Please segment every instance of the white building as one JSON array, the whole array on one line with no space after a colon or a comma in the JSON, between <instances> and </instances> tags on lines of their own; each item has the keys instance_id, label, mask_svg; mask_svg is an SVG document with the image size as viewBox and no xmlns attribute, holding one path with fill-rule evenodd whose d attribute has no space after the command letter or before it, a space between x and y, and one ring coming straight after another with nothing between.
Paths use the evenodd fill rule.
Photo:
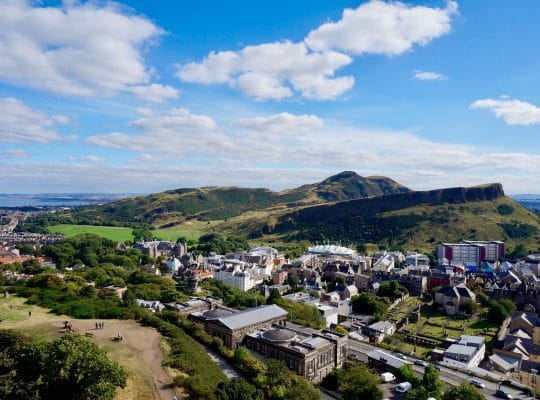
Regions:
<instances>
[{"instance_id":1,"label":"white building","mask_svg":"<svg viewBox=\"0 0 540 400\"><path fill-rule=\"evenodd\" d=\"M411 266L418 267L425 266L429 266L430 260L428 256L414 252L409 252L405 258L405 259L404 263Z\"/></svg>"},{"instance_id":2,"label":"white building","mask_svg":"<svg viewBox=\"0 0 540 400\"><path fill-rule=\"evenodd\" d=\"M224 260L222 265L214 269L214 278L237 287L243 291L247 291L259 284L263 283L264 279L270 277L272 273L272 266L260 266L233 259Z\"/></svg>"},{"instance_id":3,"label":"white building","mask_svg":"<svg viewBox=\"0 0 540 400\"><path fill-rule=\"evenodd\" d=\"M182 264L178 258L174 257L169 257L167 260L166 264L169 271L171 271L175 275L182 266Z\"/></svg>"},{"instance_id":4,"label":"white building","mask_svg":"<svg viewBox=\"0 0 540 400\"><path fill-rule=\"evenodd\" d=\"M461 335L459 342L452 344L449 348L444 351L443 362L449 365L461 368L477 367L485 357L485 337L477 336Z\"/></svg>"}]
</instances>

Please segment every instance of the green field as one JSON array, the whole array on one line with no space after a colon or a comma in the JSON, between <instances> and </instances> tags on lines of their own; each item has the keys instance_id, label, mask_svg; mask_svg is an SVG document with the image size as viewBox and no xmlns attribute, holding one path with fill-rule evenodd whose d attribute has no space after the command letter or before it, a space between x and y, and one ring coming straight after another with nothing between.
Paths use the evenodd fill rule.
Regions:
<instances>
[{"instance_id":1,"label":"green field","mask_svg":"<svg viewBox=\"0 0 540 400\"><path fill-rule=\"evenodd\" d=\"M105 238L117 241L133 241L132 228L100 226L84 225L78 225L62 224L60 225L55 225L48 228L51 233L59 233L63 234L67 237L71 237L87 233L94 234L99 236Z\"/></svg>"},{"instance_id":2,"label":"green field","mask_svg":"<svg viewBox=\"0 0 540 400\"><path fill-rule=\"evenodd\" d=\"M64 234L67 238L87 233L94 234L98 236L116 241L133 241L132 228L122 227L112 227L104 226L84 225L61 224L51 226L47 229L52 233L59 233ZM196 239L202 234L199 227L194 227L194 229L190 229L174 227L175 228L161 229L157 229L153 232L156 238L166 240L176 241L179 237L184 236L190 239Z\"/></svg>"}]
</instances>

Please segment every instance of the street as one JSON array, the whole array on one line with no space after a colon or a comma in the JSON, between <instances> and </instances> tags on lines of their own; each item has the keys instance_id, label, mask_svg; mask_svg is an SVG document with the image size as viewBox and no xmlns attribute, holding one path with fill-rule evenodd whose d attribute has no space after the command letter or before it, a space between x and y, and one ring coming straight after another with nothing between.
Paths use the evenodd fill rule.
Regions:
<instances>
[{"instance_id":1,"label":"street","mask_svg":"<svg viewBox=\"0 0 540 400\"><path fill-rule=\"evenodd\" d=\"M441 381L453 386L461 384L463 382L468 382L472 379L478 380L484 384L485 388L479 390L489 399L496 399L495 394L496 389L500 387L498 384L488 380L480 378L458 371L440 365L441 369L439 372ZM377 349L392 353L391 351L382 349L376 346L363 342L351 339L349 342L349 354L353 355L360 361L367 362L367 354L371 351ZM501 389L510 394L514 399L519 397L519 398L523 399L530 396L524 395L522 391L513 387L506 385L501 385ZM413 370L419 374L422 375L424 371L424 367L413 364ZM407 355L407 360L413 362L417 359Z\"/></svg>"}]
</instances>

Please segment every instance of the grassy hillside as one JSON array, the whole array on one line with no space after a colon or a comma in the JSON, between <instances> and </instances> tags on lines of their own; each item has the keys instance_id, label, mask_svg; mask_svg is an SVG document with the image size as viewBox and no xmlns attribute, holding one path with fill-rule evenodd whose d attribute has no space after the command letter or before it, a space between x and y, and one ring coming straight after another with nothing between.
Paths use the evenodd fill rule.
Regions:
<instances>
[{"instance_id":1,"label":"grassy hillside","mask_svg":"<svg viewBox=\"0 0 540 400\"><path fill-rule=\"evenodd\" d=\"M275 208L281 209L286 208L290 209L307 204L319 204L331 201L356 199L392 193L406 192L410 190L388 178L382 177L364 178L353 172L345 171L318 183L307 185L294 189L277 192L260 188L218 187L207 187L196 189L184 188L112 202L104 205L89 207L72 212L75 222L93 225L117 223L115 224L149 223L165 229L189 220L200 220L205 221L222 220L239 216L247 212Z\"/></svg>"},{"instance_id":2,"label":"grassy hillside","mask_svg":"<svg viewBox=\"0 0 540 400\"><path fill-rule=\"evenodd\" d=\"M268 243L282 247L326 240L350 243L373 243L387 248L422 249L430 252L438 241L477 240L505 240L511 249L521 242L530 250L538 250L540 246L540 217L506 196L500 184L490 184L469 188L454 188L426 191L412 191L387 178L363 178L351 172L344 172L320 182L281 192L259 189L209 187L198 189L181 189L115 202L99 207L89 207L74 213L74 219L95 225L100 224L144 222L155 224L157 237L175 239L181 236L195 238L209 232L246 237L257 243ZM114 228L60 226L50 229L72 235L77 229L102 235L113 234Z\"/></svg>"},{"instance_id":3,"label":"grassy hillside","mask_svg":"<svg viewBox=\"0 0 540 400\"><path fill-rule=\"evenodd\" d=\"M279 216L268 223L250 232L251 237L261 240L275 240L279 238L285 242L304 240L312 242L327 240L333 241L340 240L352 243L377 243L385 247L401 246L410 249L416 248L431 250L438 241L454 241L462 239L483 240L506 240L511 248L519 242L532 250L540 248L540 218L509 198L504 196L501 185L495 184L472 188L456 188L422 192L414 192L307 207Z\"/></svg>"}]
</instances>

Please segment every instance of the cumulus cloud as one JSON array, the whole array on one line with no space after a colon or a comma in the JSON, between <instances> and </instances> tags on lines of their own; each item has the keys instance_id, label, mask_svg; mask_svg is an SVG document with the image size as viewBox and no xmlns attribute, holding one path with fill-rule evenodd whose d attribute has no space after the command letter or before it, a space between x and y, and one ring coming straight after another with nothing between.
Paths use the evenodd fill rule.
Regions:
<instances>
[{"instance_id":1,"label":"cumulus cloud","mask_svg":"<svg viewBox=\"0 0 540 400\"><path fill-rule=\"evenodd\" d=\"M248 46L238 52L226 51L216 53L212 52L200 63L193 62L179 67L177 76L184 81L202 83L227 83L232 87L238 88L248 95L257 99L281 99L292 96L294 90L299 91L304 97L319 99L332 99L354 86L354 79L349 76L338 77L334 76L336 70L350 64L352 60L349 56L335 51L315 52L310 52L304 43L294 43L287 40L279 42Z\"/></svg>"},{"instance_id":2,"label":"cumulus cloud","mask_svg":"<svg viewBox=\"0 0 540 400\"><path fill-rule=\"evenodd\" d=\"M310 32L303 42L294 43L288 40L249 46L237 51L210 52L201 62L192 62L178 66L177 75L182 81L209 84L227 84L258 100L272 99L277 100L290 97L297 93L306 98L315 99L334 99L353 87L355 79L351 76L335 76L338 70L350 64L354 60L347 54L376 54L397 55L409 50L416 44L424 45L450 31L452 15L457 12L457 3L449 1L446 8L432 8L420 6L408 6L399 2L391 3L373 0L353 10L347 9L339 21L327 23Z\"/></svg>"},{"instance_id":3,"label":"cumulus cloud","mask_svg":"<svg viewBox=\"0 0 540 400\"><path fill-rule=\"evenodd\" d=\"M446 79L444 75L436 72L424 71L415 71L413 77L414 79L424 81L442 80Z\"/></svg>"},{"instance_id":4,"label":"cumulus cloud","mask_svg":"<svg viewBox=\"0 0 540 400\"><path fill-rule=\"evenodd\" d=\"M286 112L281 113L269 116L262 116L250 118L241 118L236 121L236 125L257 132L292 136L296 134L312 130L318 129L323 127L324 123L322 119L314 115L293 115Z\"/></svg>"},{"instance_id":5,"label":"cumulus cloud","mask_svg":"<svg viewBox=\"0 0 540 400\"><path fill-rule=\"evenodd\" d=\"M400 54L409 50L416 44L425 45L434 39L448 33L451 28L452 15L457 12L457 2L449 1L445 9L420 6L411 6L398 2L387 2L375 0L361 5L355 9L345 9L339 22L327 22L309 33L304 42L314 51L322 51L333 49L355 54L382 54L391 56Z\"/></svg>"},{"instance_id":6,"label":"cumulus cloud","mask_svg":"<svg viewBox=\"0 0 540 400\"><path fill-rule=\"evenodd\" d=\"M217 146L224 146L227 140L226 136L220 132L216 123L213 119L207 116L193 114L188 110L181 108L173 108L163 113L139 118L131 122L130 127L141 133L133 134L128 134L120 132L90 136L85 143L106 147L143 152L158 151L176 155L181 158L187 157L194 152L210 152Z\"/></svg>"},{"instance_id":7,"label":"cumulus cloud","mask_svg":"<svg viewBox=\"0 0 540 400\"><path fill-rule=\"evenodd\" d=\"M9 97L7 98L0 98L0 141L9 142L40 143L49 143L57 141L68 140L74 139L74 136L63 136L56 132L55 125L58 122L70 120L67 117L50 115L40 111L32 109L14 98Z\"/></svg>"},{"instance_id":8,"label":"cumulus cloud","mask_svg":"<svg viewBox=\"0 0 540 400\"><path fill-rule=\"evenodd\" d=\"M471 105L471 109L487 109L495 113L497 118L501 118L509 125L533 125L540 124L540 108L530 103L514 99L509 99L506 95L500 99L489 99L491 98L476 100Z\"/></svg>"},{"instance_id":9,"label":"cumulus cloud","mask_svg":"<svg viewBox=\"0 0 540 400\"><path fill-rule=\"evenodd\" d=\"M144 17L128 13L117 4L111 3L101 6L96 2L85 2L69 1L58 7L41 7L33 2L21 0L0 1L0 77L8 81L56 93L81 96L102 95L110 95L125 90L141 92L155 100L155 92L161 90L161 98L170 97L172 88L140 88L150 82L150 70L145 66L141 52L141 47L158 37L162 33L161 29ZM154 92L154 96L150 96L148 92Z\"/></svg>"},{"instance_id":10,"label":"cumulus cloud","mask_svg":"<svg viewBox=\"0 0 540 400\"><path fill-rule=\"evenodd\" d=\"M152 103L163 103L168 100L178 98L180 94L179 90L167 85L163 85L154 83L149 85L143 86L144 85L134 86L130 87L129 90L138 97L145 101Z\"/></svg>"}]
</instances>

